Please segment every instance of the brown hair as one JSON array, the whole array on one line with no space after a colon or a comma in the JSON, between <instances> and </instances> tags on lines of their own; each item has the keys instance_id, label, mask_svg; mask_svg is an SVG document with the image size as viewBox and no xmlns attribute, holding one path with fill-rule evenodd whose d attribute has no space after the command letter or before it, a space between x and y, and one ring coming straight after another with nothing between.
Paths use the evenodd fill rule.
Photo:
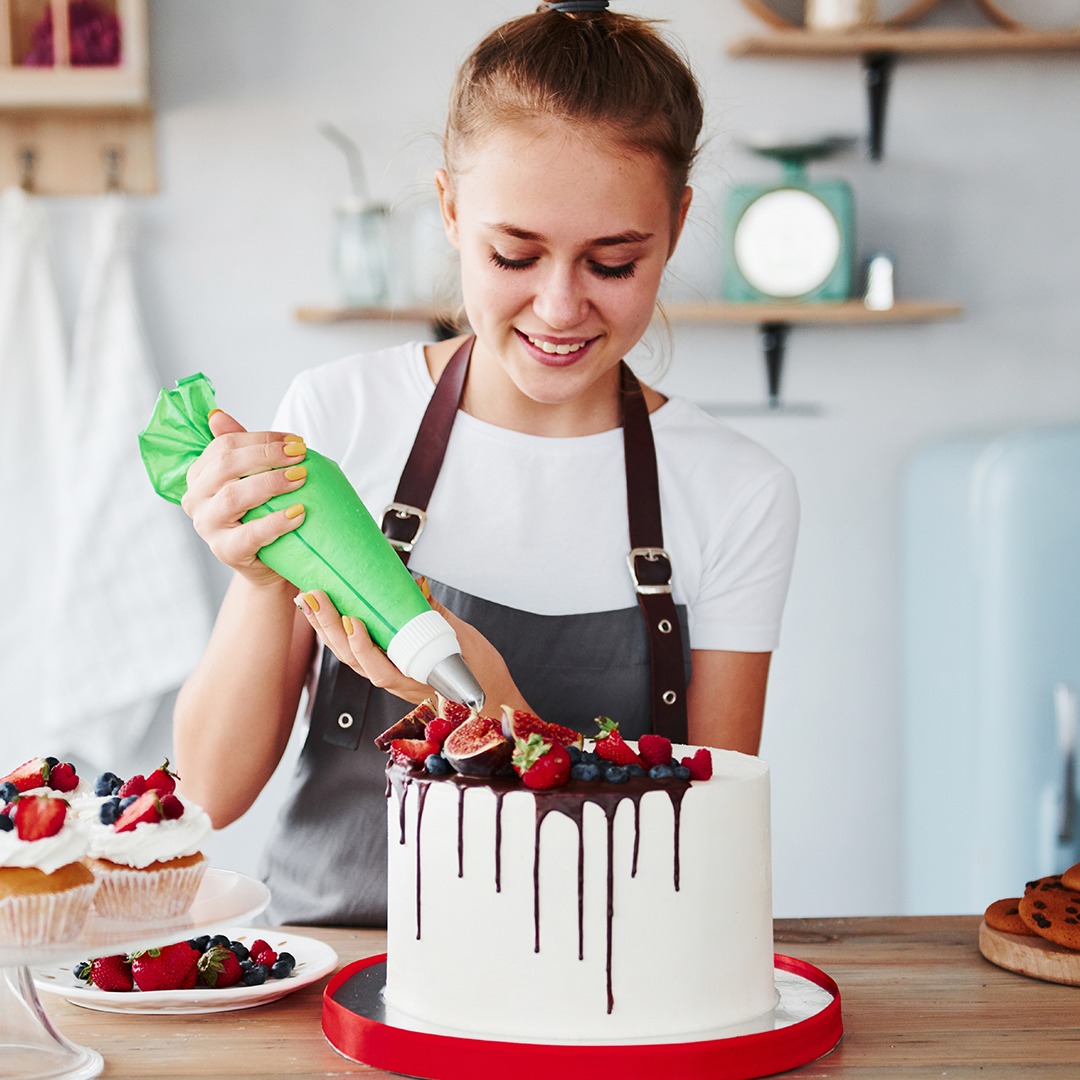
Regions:
<instances>
[{"instance_id":1,"label":"brown hair","mask_svg":"<svg viewBox=\"0 0 1080 1080\"><path fill-rule=\"evenodd\" d=\"M696 151L704 113L697 84L685 60L657 29L652 20L605 11L569 14L544 6L540 10L497 27L482 40L461 67L452 90L443 148L448 171L454 176L466 147L476 144L502 124L541 118L598 125L626 148L656 155L668 171L673 210L678 206Z\"/></svg>"}]
</instances>

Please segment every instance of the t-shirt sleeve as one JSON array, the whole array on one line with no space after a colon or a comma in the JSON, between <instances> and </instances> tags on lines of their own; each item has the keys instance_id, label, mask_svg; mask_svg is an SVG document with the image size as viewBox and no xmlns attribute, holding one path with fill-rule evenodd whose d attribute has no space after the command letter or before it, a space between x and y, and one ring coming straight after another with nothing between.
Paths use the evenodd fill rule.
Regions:
<instances>
[{"instance_id":1,"label":"t-shirt sleeve","mask_svg":"<svg viewBox=\"0 0 1080 1080\"><path fill-rule=\"evenodd\" d=\"M690 609L691 648L754 652L773 651L779 644L781 618L789 587L799 523L799 503L794 478L787 468L779 465L757 481L737 500L706 546L701 587Z\"/></svg>"}]
</instances>

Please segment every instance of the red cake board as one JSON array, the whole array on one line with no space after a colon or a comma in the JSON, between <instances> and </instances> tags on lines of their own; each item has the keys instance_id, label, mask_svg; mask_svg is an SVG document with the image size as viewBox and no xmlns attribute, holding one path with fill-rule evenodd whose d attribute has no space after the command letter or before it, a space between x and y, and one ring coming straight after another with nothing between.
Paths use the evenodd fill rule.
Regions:
<instances>
[{"instance_id":1,"label":"red cake board","mask_svg":"<svg viewBox=\"0 0 1080 1080\"><path fill-rule=\"evenodd\" d=\"M378 993L384 983L385 953L349 964L332 979L323 992L322 1029L333 1049L350 1060L423 1080L492 1080L514 1075L515 1080L551 1080L552 1075L588 1076L590 1080L652 1080L659 1075L689 1078L724 1076L725 1080L754 1080L792 1069L823 1056L835 1047L843 1034L839 988L828 975L806 962L775 953L775 968L802 977L830 994L832 1000L817 1013L777 1030L698 1041L649 1044L589 1045L511 1042L436 1033L389 1025L377 1018L383 1009ZM348 1006L334 997L356 979L352 988L363 987Z\"/></svg>"}]
</instances>

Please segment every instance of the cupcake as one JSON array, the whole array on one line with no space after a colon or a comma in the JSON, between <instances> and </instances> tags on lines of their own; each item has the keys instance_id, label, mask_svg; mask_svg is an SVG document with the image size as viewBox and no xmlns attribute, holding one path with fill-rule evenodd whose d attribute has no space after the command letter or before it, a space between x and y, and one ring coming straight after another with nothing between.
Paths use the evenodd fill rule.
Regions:
<instances>
[{"instance_id":1,"label":"cupcake","mask_svg":"<svg viewBox=\"0 0 1080 1080\"><path fill-rule=\"evenodd\" d=\"M147 787L144 776L131 777L114 797L101 799L97 822L91 826L88 857L85 861L99 883L94 908L104 918L144 922L173 918L190 909L207 866L200 846L212 827L209 817L199 806L178 796L173 789L175 777L165 769L152 774L158 786Z\"/></svg>"},{"instance_id":2,"label":"cupcake","mask_svg":"<svg viewBox=\"0 0 1080 1080\"><path fill-rule=\"evenodd\" d=\"M95 877L80 861L87 851L88 837L64 799L48 795L18 795L0 809L0 943L21 946L68 940L77 936L86 918L97 888Z\"/></svg>"}]
</instances>

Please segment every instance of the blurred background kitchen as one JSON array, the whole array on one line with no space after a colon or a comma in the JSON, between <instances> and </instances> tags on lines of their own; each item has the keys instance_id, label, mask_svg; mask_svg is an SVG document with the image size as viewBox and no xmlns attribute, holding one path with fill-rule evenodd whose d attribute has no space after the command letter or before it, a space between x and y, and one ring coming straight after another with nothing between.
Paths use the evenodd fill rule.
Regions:
<instances>
[{"instance_id":1,"label":"blurred background kitchen","mask_svg":"<svg viewBox=\"0 0 1080 1080\"><path fill-rule=\"evenodd\" d=\"M779 917L974 910L1080 858L1073 820L1076 686L1080 685L1080 185L1080 2L1026 0L811 4L730 0L615 0L619 9L664 19L685 46L705 92L709 115L689 223L666 286L670 333L661 326L634 364L666 392L688 395L773 451L796 472L804 520L781 646L773 661L762 756L772 765L774 900ZM432 182L449 83L464 53L489 27L530 9L530 0L77 0L68 10L72 52L112 48L95 6L120 19L124 67L144 39L151 113L121 86L117 106L90 108L83 83L57 81L44 0L7 0L11 66L0 78L0 412L3 416L6 600L0 622L0 763L10 768L31 755L75 756L89 772L150 770L168 750L171 695L199 653L226 577L196 545L181 511L151 496L134 447L157 387L199 370L215 381L219 402L250 427L266 426L296 372L352 352L427 336L452 264L438 227ZM802 310L732 307L731 191L742 184L774 185L782 174L776 148L822 145L806 175L850 186L850 302L801 299ZM299 743L295 737L286 760L247 817L215 836L208 850L216 865L252 872ZM909 22L905 35L807 55L810 39L872 30L821 29L831 19ZM896 60L868 72L886 83L879 160L871 156L866 56L896 52ZM386 272L355 264L349 229L388 235ZM863 265L876 253L887 272L867 313ZM784 353L770 401L761 326ZM394 319L342 317L355 304L404 312ZM20 66L41 47L31 87Z\"/></svg>"}]
</instances>

